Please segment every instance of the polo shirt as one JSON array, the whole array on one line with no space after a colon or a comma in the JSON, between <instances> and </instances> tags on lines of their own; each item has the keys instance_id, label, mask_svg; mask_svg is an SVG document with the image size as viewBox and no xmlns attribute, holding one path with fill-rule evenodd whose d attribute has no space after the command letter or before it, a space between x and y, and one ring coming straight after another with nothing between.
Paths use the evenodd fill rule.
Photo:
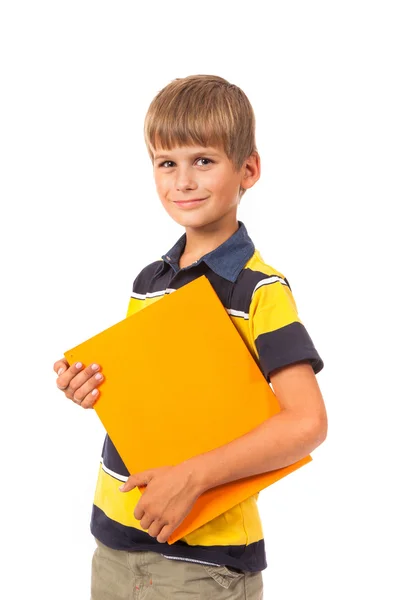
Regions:
<instances>
[{"instance_id":1,"label":"polo shirt","mask_svg":"<svg viewBox=\"0 0 400 600\"><path fill-rule=\"evenodd\" d=\"M271 370L305 360L311 364L316 375L324 365L299 315L289 282L284 275L265 263L249 236L243 222L238 221L238 228L233 235L218 247L187 267L179 268L179 260L185 248L186 234L182 235L172 248L159 259L146 266L134 280L127 316L145 308L204 274L210 282L240 335L269 383ZM172 544L160 543L143 529L133 513L141 495L137 488L126 494L120 492L118 487L129 478L129 473L110 438L106 434L101 457L91 519L91 533L104 544L114 549L133 551L155 551L169 559L190 561L204 564L221 565L249 572L261 571L267 567L262 526L257 505L258 493L254 495ZM165 385L173 388L179 376L172 359L165 363ZM146 402L146 398L134 398L134 402Z\"/></svg>"}]
</instances>

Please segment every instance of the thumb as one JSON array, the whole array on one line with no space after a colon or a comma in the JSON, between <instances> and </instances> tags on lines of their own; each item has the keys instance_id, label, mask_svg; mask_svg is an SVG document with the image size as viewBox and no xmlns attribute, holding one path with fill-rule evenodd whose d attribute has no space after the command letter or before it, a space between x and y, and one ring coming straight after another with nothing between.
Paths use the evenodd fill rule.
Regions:
<instances>
[{"instance_id":1,"label":"thumb","mask_svg":"<svg viewBox=\"0 0 400 600\"><path fill-rule=\"evenodd\" d=\"M136 487L147 485L151 478L148 471L145 471L140 473L134 474L129 476L128 480L122 485L119 487L119 491L126 492L130 491Z\"/></svg>"}]
</instances>

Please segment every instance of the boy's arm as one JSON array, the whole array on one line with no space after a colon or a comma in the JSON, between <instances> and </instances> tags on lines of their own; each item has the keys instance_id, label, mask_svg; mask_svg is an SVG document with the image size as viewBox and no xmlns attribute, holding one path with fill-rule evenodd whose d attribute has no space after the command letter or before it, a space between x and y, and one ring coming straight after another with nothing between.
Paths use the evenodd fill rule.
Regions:
<instances>
[{"instance_id":1,"label":"boy's arm","mask_svg":"<svg viewBox=\"0 0 400 600\"><path fill-rule=\"evenodd\" d=\"M133 516L139 521L142 528L161 543L165 543L172 533L189 513L197 498L208 489L239 479L288 465L305 456L326 438L327 422L324 404L315 376L313 368L309 363L299 362L270 371L270 378L281 407L281 412L268 419L252 431L222 447L194 457L175 466L166 466L130 475L126 483L120 487L121 492L127 492L138 486L146 485L146 489L136 506Z\"/></svg>"},{"instance_id":2,"label":"boy's arm","mask_svg":"<svg viewBox=\"0 0 400 600\"><path fill-rule=\"evenodd\" d=\"M306 456L325 440L327 433L327 416L324 401L312 367L308 361L302 361L270 372L270 380L281 408L280 412L266 420L255 429L223 446L185 461L186 466L191 470L194 481L200 494L211 488L239 479L287 466Z\"/></svg>"}]
</instances>

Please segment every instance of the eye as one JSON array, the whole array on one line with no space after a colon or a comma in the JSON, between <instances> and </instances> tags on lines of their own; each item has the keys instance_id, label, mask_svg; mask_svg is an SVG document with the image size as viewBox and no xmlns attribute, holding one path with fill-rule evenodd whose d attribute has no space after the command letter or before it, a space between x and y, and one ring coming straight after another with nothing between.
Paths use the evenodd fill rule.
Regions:
<instances>
[{"instance_id":1,"label":"eye","mask_svg":"<svg viewBox=\"0 0 400 600\"><path fill-rule=\"evenodd\" d=\"M196 162L200 160L208 161L210 163L214 162L210 159L203 157L199 157L201 158L198 158ZM201 165L204 166L208 166L206 165Z\"/></svg>"},{"instance_id":2,"label":"eye","mask_svg":"<svg viewBox=\"0 0 400 600\"><path fill-rule=\"evenodd\" d=\"M208 164L209 163L213 163L214 161L208 158L204 157L200 157L195 160L196 164L198 161L207 161L209 162L207 164L199 165L202 166L208 166ZM175 165L174 161L168 160L167 160L158 164L158 167L163 167L168 163L169 163L167 167L166 168L170 167L171 165Z\"/></svg>"}]
</instances>

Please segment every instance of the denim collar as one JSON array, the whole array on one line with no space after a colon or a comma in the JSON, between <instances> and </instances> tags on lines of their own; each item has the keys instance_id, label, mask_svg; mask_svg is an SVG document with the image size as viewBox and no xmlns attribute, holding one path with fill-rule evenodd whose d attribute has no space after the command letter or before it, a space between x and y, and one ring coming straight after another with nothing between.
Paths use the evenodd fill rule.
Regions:
<instances>
[{"instance_id":1,"label":"denim collar","mask_svg":"<svg viewBox=\"0 0 400 600\"><path fill-rule=\"evenodd\" d=\"M238 221L239 227L235 233L218 247L210 252L206 254L192 265L197 266L200 262L204 261L215 273L232 282L236 281L239 274L253 254L255 250L255 246L248 234L243 222ZM186 232L178 240L172 248L167 253L162 256L162 259L173 268L175 272L179 272L179 260L184 250L186 242ZM185 268L191 268L192 266Z\"/></svg>"}]
</instances>

